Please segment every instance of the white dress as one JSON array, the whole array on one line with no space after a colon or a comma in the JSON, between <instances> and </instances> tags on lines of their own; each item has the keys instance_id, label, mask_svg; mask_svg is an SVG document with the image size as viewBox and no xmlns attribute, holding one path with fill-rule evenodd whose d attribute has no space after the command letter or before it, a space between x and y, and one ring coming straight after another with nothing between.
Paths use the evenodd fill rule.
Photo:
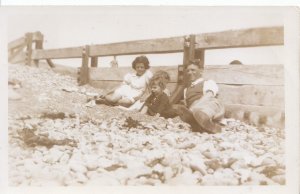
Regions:
<instances>
[{"instance_id":1,"label":"white dress","mask_svg":"<svg viewBox=\"0 0 300 194\"><path fill-rule=\"evenodd\" d=\"M144 93L149 82L153 75L151 71L150 70L146 70L144 74L141 76L136 75L136 73L129 73L124 76L124 80L121 86L115 90L115 94L122 96L122 98L130 99L129 100L133 103L135 102L134 98L140 96Z\"/></svg>"}]
</instances>

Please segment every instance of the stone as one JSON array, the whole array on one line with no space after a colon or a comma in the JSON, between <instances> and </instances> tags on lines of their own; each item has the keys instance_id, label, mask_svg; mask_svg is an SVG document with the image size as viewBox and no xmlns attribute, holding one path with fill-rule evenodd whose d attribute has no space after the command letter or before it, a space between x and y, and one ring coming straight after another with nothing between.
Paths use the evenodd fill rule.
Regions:
<instances>
[{"instance_id":1,"label":"stone","mask_svg":"<svg viewBox=\"0 0 300 194\"><path fill-rule=\"evenodd\" d=\"M17 101L22 99L22 96L18 93L12 89L10 88L9 87L8 94L8 100L12 100Z\"/></svg>"},{"instance_id":2,"label":"stone","mask_svg":"<svg viewBox=\"0 0 300 194\"><path fill-rule=\"evenodd\" d=\"M96 160L90 160L86 162L86 166L89 171L92 171L97 170L98 166L98 161Z\"/></svg>"},{"instance_id":3,"label":"stone","mask_svg":"<svg viewBox=\"0 0 300 194\"><path fill-rule=\"evenodd\" d=\"M227 149L231 149L235 148L235 145L233 143L229 142L222 142L218 145L225 150Z\"/></svg>"},{"instance_id":4,"label":"stone","mask_svg":"<svg viewBox=\"0 0 300 194\"><path fill-rule=\"evenodd\" d=\"M84 184L85 183L89 180L85 175L79 172L77 173L76 174L76 180L80 183Z\"/></svg>"},{"instance_id":5,"label":"stone","mask_svg":"<svg viewBox=\"0 0 300 194\"><path fill-rule=\"evenodd\" d=\"M163 170L163 172L165 180L171 179L174 175L174 173L171 167L165 167Z\"/></svg>"},{"instance_id":6,"label":"stone","mask_svg":"<svg viewBox=\"0 0 300 194\"><path fill-rule=\"evenodd\" d=\"M215 170L221 167L222 167L222 166L218 159L213 159L206 161L205 164L207 167L212 169Z\"/></svg>"},{"instance_id":7,"label":"stone","mask_svg":"<svg viewBox=\"0 0 300 194\"><path fill-rule=\"evenodd\" d=\"M58 162L60 159L64 154L64 152L63 152L56 147L54 147L50 149L48 153L48 156L46 160L47 163L53 163L51 164Z\"/></svg>"},{"instance_id":8,"label":"stone","mask_svg":"<svg viewBox=\"0 0 300 194\"><path fill-rule=\"evenodd\" d=\"M238 160L231 165L230 168L232 168L234 170L245 168L247 168L247 165L245 160L241 159L239 160Z\"/></svg>"},{"instance_id":9,"label":"stone","mask_svg":"<svg viewBox=\"0 0 300 194\"><path fill-rule=\"evenodd\" d=\"M107 174L99 174L98 176L88 181L86 185L89 186L116 186L120 185L120 183L117 178L114 177Z\"/></svg>"},{"instance_id":10,"label":"stone","mask_svg":"<svg viewBox=\"0 0 300 194\"><path fill-rule=\"evenodd\" d=\"M202 155L209 159L212 159L217 158L218 155L216 151L204 151L206 152L202 152Z\"/></svg>"},{"instance_id":11,"label":"stone","mask_svg":"<svg viewBox=\"0 0 300 194\"><path fill-rule=\"evenodd\" d=\"M267 157L263 159L262 164L262 165L267 166L276 166L276 162L271 158Z\"/></svg>"},{"instance_id":12,"label":"stone","mask_svg":"<svg viewBox=\"0 0 300 194\"><path fill-rule=\"evenodd\" d=\"M224 186L229 185L238 185L239 183L238 178L232 170L227 168L228 169L219 169L216 171L215 171L213 175L209 174L208 174L203 177L202 176L202 180L201 184L203 185L207 185L214 186L220 185Z\"/></svg>"},{"instance_id":13,"label":"stone","mask_svg":"<svg viewBox=\"0 0 300 194\"><path fill-rule=\"evenodd\" d=\"M205 164L203 159L201 155L192 154L188 154L189 164L189 165L192 170L196 170L200 172L203 176L204 175L208 172L206 172L207 166Z\"/></svg>"},{"instance_id":14,"label":"stone","mask_svg":"<svg viewBox=\"0 0 300 194\"><path fill-rule=\"evenodd\" d=\"M61 156L61 157L59 161L60 161L60 163L66 164L66 162L67 164L70 158L69 154L65 153Z\"/></svg>"},{"instance_id":15,"label":"stone","mask_svg":"<svg viewBox=\"0 0 300 194\"><path fill-rule=\"evenodd\" d=\"M98 177L99 172L95 171L88 171L86 174L87 178L91 180L97 177Z\"/></svg>"},{"instance_id":16,"label":"stone","mask_svg":"<svg viewBox=\"0 0 300 194\"><path fill-rule=\"evenodd\" d=\"M275 175L277 176L273 176L271 179L275 182L280 184L281 185L285 185L286 183L285 175Z\"/></svg>"},{"instance_id":17,"label":"stone","mask_svg":"<svg viewBox=\"0 0 300 194\"><path fill-rule=\"evenodd\" d=\"M167 179L165 182L165 184L170 185L175 185L173 186L182 185L196 185L198 184L200 180L197 174L189 173L190 172L185 172L180 174L179 174L176 176L170 179Z\"/></svg>"},{"instance_id":18,"label":"stone","mask_svg":"<svg viewBox=\"0 0 300 194\"><path fill-rule=\"evenodd\" d=\"M249 181L251 173L251 170L247 169L236 169L234 172L238 174L240 179L240 183L243 185L245 182Z\"/></svg>"},{"instance_id":19,"label":"stone","mask_svg":"<svg viewBox=\"0 0 300 194\"><path fill-rule=\"evenodd\" d=\"M73 160L69 162L69 168L75 172L78 173L82 173L82 174L87 172L87 169L85 165L79 161L75 161Z\"/></svg>"}]
</instances>

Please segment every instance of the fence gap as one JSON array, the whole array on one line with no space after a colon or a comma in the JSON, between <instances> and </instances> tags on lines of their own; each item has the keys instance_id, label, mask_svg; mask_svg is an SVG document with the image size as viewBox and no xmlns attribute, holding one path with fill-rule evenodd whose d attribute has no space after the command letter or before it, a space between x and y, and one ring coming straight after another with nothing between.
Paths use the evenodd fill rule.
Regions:
<instances>
[{"instance_id":1,"label":"fence gap","mask_svg":"<svg viewBox=\"0 0 300 194\"><path fill-rule=\"evenodd\" d=\"M95 57L91 57L91 67L98 67L98 57L97 56Z\"/></svg>"}]
</instances>

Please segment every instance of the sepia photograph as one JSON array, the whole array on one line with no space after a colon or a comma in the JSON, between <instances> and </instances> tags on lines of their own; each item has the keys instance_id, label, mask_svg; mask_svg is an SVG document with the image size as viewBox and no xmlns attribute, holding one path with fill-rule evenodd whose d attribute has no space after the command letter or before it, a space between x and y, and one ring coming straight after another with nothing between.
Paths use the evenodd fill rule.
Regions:
<instances>
[{"instance_id":1,"label":"sepia photograph","mask_svg":"<svg viewBox=\"0 0 300 194\"><path fill-rule=\"evenodd\" d=\"M296 131L299 124L298 112L289 111L293 106L291 90L299 100L299 79L292 84L292 77L299 66L297 62L290 62L294 57L286 43L300 40L288 35L294 23L291 19L295 16L295 28L299 28L299 9L295 7L256 7L154 6L81 6L15 7L1 8L6 21L6 41L1 43L6 52L8 108L7 117L7 183L10 188L20 189L25 188L70 187L135 186L192 186L197 189L219 186L218 192L222 192L221 188L255 188L283 190L288 186L288 173L294 170L297 175L300 169L288 167L291 160L289 146L299 147L299 143L291 144L289 132ZM299 111L299 105L296 101L296 110Z\"/></svg>"}]
</instances>

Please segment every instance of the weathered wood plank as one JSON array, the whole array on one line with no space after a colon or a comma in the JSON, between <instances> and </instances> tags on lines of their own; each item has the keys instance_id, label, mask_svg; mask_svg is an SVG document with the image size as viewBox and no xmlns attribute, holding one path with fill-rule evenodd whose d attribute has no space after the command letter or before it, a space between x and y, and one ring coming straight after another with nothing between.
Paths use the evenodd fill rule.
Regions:
<instances>
[{"instance_id":1,"label":"weathered wood plank","mask_svg":"<svg viewBox=\"0 0 300 194\"><path fill-rule=\"evenodd\" d=\"M284 109L282 109L270 106L254 106L250 105L234 104L226 104L225 107L226 112L225 115L226 118L233 118L252 124L256 126L263 125L275 127L284 128L285 122L285 113Z\"/></svg>"},{"instance_id":2,"label":"weathered wood plank","mask_svg":"<svg viewBox=\"0 0 300 194\"><path fill-rule=\"evenodd\" d=\"M284 97L284 86L254 86L250 85L238 86L232 86L221 84L219 86L219 95L218 97L223 104L241 104L245 105L266 106L271 106L279 108L284 109L285 104ZM122 83L123 82L115 80L113 81L96 81L94 80L89 83L95 87L103 89L108 89ZM176 83L168 83L167 88L173 93L176 87Z\"/></svg>"},{"instance_id":3,"label":"weathered wood plank","mask_svg":"<svg viewBox=\"0 0 300 194\"><path fill-rule=\"evenodd\" d=\"M207 79L211 79L216 81L219 84L248 85L277 85L279 86L284 84L284 70L283 65L207 65L205 67L203 77ZM90 71L91 80L122 80L126 73L133 72L132 67L120 67L115 69L109 68L91 68ZM151 67L151 71L155 72L159 70L164 70L169 73L171 78L171 82L177 82L178 68L177 66L169 66L159 67Z\"/></svg>"},{"instance_id":4,"label":"weathered wood plank","mask_svg":"<svg viewBox=\"0 0 300 194\"><path fill-rule=\"evenodd\" d=\"M81 58L82 56L82 51L83 47L73 47L69 48L54 49L40 50L33 50L32 55L32 59L56 59L73 58Z\"/></svg>"},{"instance_id":5,"label":"weathered wood plank","mask_svg":"<svg viewBox=\"0 0 300 194\"><path fill-rule=\"evenodd\" d=\"M280 45L284 45L283 34L283 27L267 27L263 28L254 28L239 30L233 30L211 33L196 34L196 49L210 49L227 48L248 47L263 46ZM90 56L101 56L124 55L144 54L167 53L174 53L183 51L184 36L178 36L180 37L175 37L132 41L108 44L96 45L91 46Z\"/></svg>"},{"instance_id":6,"label":"weathered wood plank","mask_svg":"<svg viewBox=\"0 0 300 194\"><path fill-rule=\"evenodd\" d=\"M35 41L39 41L43 40L43 34L41 32L37 31L37 32L32 33L32 40Z\"/></svg>"},{"instance_id":7,"label":"weathered wood plank","mask_svg":"<svg viewBox=\"0 0 300 194\"><path fill-rule=\"evenodd\" d=\"M111 88L114 88L120 85L121 83L122 85L122 81L118 81L116 80L112 81L108 81L102 80L103 81L95 80L90 80L89 84L94 87L96 88L100 88L104 90L111 90ZM171 93L172 92L173 92L176 87L177 84L175 83L169 83L168 82L167 87Z\"/></svg>"},{"instance_id":8,"label":"weathered wood plank","mask_svg":"<svg viewBox=\"0 0 300 194\"><path fill-rule=\"evenodd\" d=\"M90 55L93 56L102 56L125 55L144 54L167 53L182 52L183 48L184 38L182 35L182 37L168 38L163 38L146 40L132 41L116 43L97 45L92 45Z\"/></svg>"},{"instance_id":9,"label":"weathered wood plank","mask_svg":"<svg viewBox=\"0 0 300 194\"><path fill-rule=\"evenodd\" d=\"M248 105L267 106L271 106L284 109L285 103L284 94L284 86L271 86L251 85L247 85L235 86L223 84L219 84L219 92L218 99L225 104L241 104Z\"/></svg>"},{"instance_id":10,"label":"weathered wood plank","mask_svg":"<svg viewBox=\"0 0 300 194\"><path fill-rule=\"evenodd\" d=\"M26 65L32 65L33 61L32 60L32 40L33 34L31 33L26 33L26 44L27 42L26 51L27 56L26 59Z\"/></svg>"},{"instance_id":11,"label":"weathered wood plank","mask_svg":"<svg viewBox=\"0 0 300 194\"><path fill-rule=\"evenodd\" d=\"M247 47L263 46L280 45L284 45L284 31L283 27L265 27L263 28L253 28L241 30L232 30L220 32L212 33L206 33L196 36L196 41L197 43L196 48L201 49L215 49L224 48Z\"/></svg>"},{"instance_id":12,"label":"weathered wood plank","mask_svg":"<svg viewBox=\"0 0 300 194\"><path fill-rule=\"evenodd\" d=\"M82 51L82 65L80 69L80 78L79 85L83 85L88 84L90 79L89 72L89 46L86 46Z\"/></svg>"},{"instance_id":13,"label":"weathered wood plank","mask_svg":"<svg viewBox=\"0 0 300 194\"><path fill-rule=\"evenodd\" d=\"M9 57L8 55L8 60L9 62L13 60L12 59L18 55L22 52L24 52L24 49L26 45L24 44L23 46L15 48L13 52L10 52L8 53Z\"/></svg>"},{"instance_id":14,"label":"weathered wood plank","mask_svg":"<svg viewBox=\"0 0 300 194\"><path fill-rule=\"evenodd\" d=\"M223 83L224 84L240 84L263 85L284 85L284 70L283 65L218 65L214 66L212 65L210 66L205 66L203 77L207 79L211 79L215 80L219 84Z\"/></svg>"},{"instance_id":15,"label":"weathered wood plank","mask_svg":"<svg viewBox=\"0 0 300 194\"><path fill-rule=\"evenodd\" d=\"M105 80L118 81L122 81L124 77L127 73L132 72L133 74L134 70L130 67L124 67L112 68L108 67L106 68L90 68L90 79L93 80ZM171 82L177 82L177 67L169 66L170 67L165 66L163 67L151 67L151 72L154 73L159 70L163 70L168 72L169 73L171 78Z\"/></svg>"},{"instance_id":16,"label":"weathered wood plank","mask_svg":"<svg viewBox=\"0 0 300 194\"><path fill-rule=\"evenodd\" d=\"M265 46L270 45L283 45L283 27L271 27L267 28L256 28L241 30L234 30L212 33L196 34L196 49L234 48L239 47ZM179 37L164 38L144 40L115 43L99 45L92 45L90 48L90 56L101 56L124 55L144 54L159 53L166 53L183 52L184 35ZM81 51L82 47L73 47L71 48L51 49L34 51L32 55L33 59L49 59L72 58L81 58Z\"/></svg>"},{"instance_id":17,"label":"weathered wood plank","mask_svg":"<svg viewBox=\"0 0 300 194\"><path fill-rule=\"evenodd\" d=\"M33 40L35 43L35 49L43 49L43 37L42 33L38 31L38 32L33 33ZM38 66L39 62L39 60L35 59L33 60L35 65ZM45 59L48 60L50 59Z\"/></svg>"},{"instance_id":18,"label":"weathered wood plank","mask_svg":"<svg viewBox=\"0 0 300 194\"><path fill-rule=\"evenodd\" d=\"M20 63L25 63L27 56L26 52L23 51L21 52L17 55L9 60L9 63L13 64Z\"/></svg>"},{"instance_id":19,"label":"weathered wood plank","mask_svg":"<svg viewBox=\"0 0 300 194\"><path fill-rule=\"evenodd\" d=\"M15 40L8 43L8 48L9 50L13 49L26 45L26 39L25 37L21 37L21 38Z\"/></svg>"}]
</instances>

